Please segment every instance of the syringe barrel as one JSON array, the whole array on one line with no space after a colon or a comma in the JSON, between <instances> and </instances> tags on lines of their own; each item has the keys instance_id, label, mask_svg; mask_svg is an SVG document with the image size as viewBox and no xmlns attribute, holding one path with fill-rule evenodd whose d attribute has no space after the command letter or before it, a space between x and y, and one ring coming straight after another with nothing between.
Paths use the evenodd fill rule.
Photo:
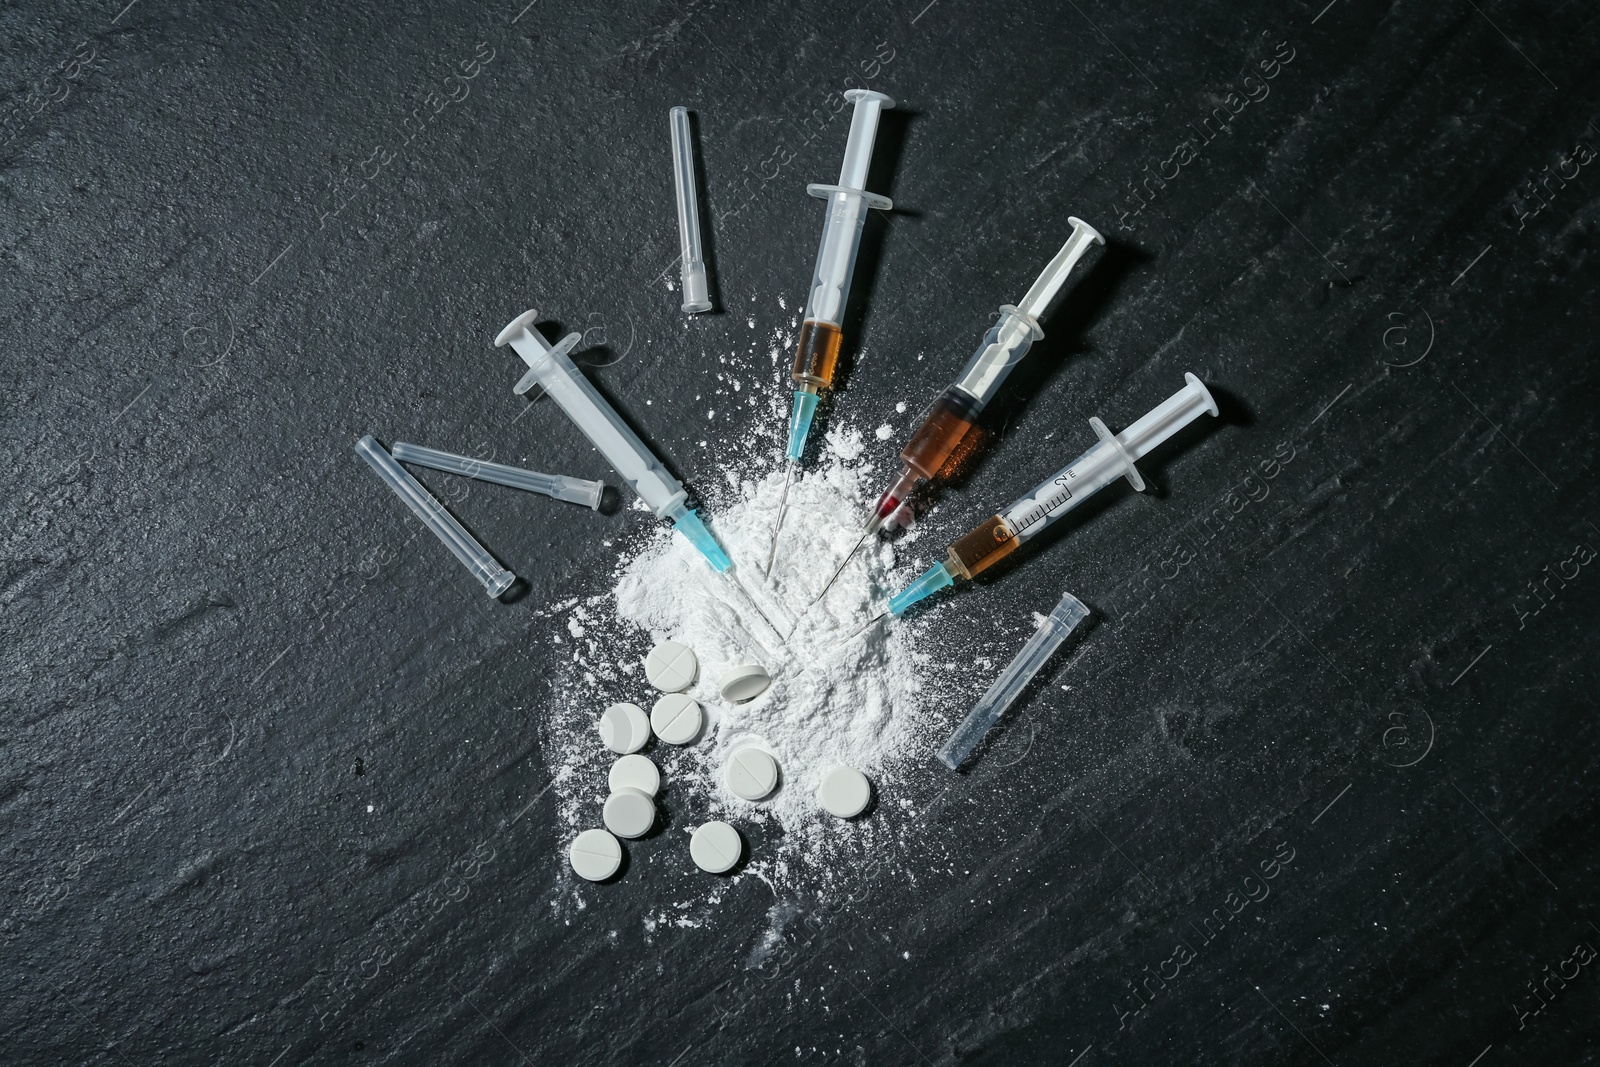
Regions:
<instances>
[{"instance_id":1,"label":"syringe barrel","mask_svg":"<svg viewBox=\"0 0 1600 1067\"><path fill-rule=\"evenodd\" d=\"M532 330L531 311L516 319L501 335L501 343L510 343L530 368L530 375L538 382L657 516L665 520L681 514L687 494L683 487L565 354L576 342L577 334L571 335L553 348Z\"/></svg>"},{"instance_id":2,"label":"syringe barrel","mask_svg":"<svg viewBox=\"0 0 1600 1067\"><path fill-rule=\"evenodd\" d=\"M355 448L381 478L474 576L491 596L497 597L515 581L514 575L500 565L420 483L401 467L370 434L359 439Z\"/></svg>"},{"instance_id":3,"label":"syringe barrel","mask_svg":"<svg viewBox=\"0 0 1600 1067\"><path fill-rule=\"evenodd\" d=\"M1203 383L1193 373L1185 373L1186 386L1117 435L1117 439L1135 461L1140 459L1200 415L1208 413L1215 417L1218 413L1217 405Z\"/></svg>"},{"instance_id":4,"label":"syringe barrel","mask_svg":"<svg viewBox=\"0 0 1600 1067\"><path fill-rule=\"evenodd\" d=\"M954 387L971 397L975 404L974 417L993 398L1011 371L1026 354L1034 342L1044 336L1038 322L1012 305L1004 305L996 322L989 330L958 378Z\"/></svg>"},{"instance_id":5,"label":"syringe barrel","mask_svg":"<svg viewBox=\"0 0 1600 1067\"><path fill-rule=\"evenodd\" d=\"M1107 442L1101 442L1091 448L1000 513L1000 518L1019 543L1027 541L1113 480L1125 474L1127 465L1115 447Z\"/></svg>"},{"instance_id":6,"label":"syringe barrel","mask_svg":"<svg viewBox=\"0 0 1600 1067\"><path fill-rule=\"evenodd\" d=\"M839 188L826 193L827 212L815 262L813 276L804 313L804 320L841 326L845 302L848 296L868 206L862 192Z\"/></svg>"},{"instance_id":7,"label":"syringe barrel","mask_svg":"<svg viewBox=\"0 0 1600 1067\"><path fill-rule=\"evenodd\" d=\"M940 397L908 442L901 454L902 462L920 478L932 478L942 469L973 426L982 404L959 387L953 387Z\"/></svg>"},{"instance_id":8,"label":"syringe barrel","mask_svg":"<svg viewBox=\"0 0 1600 1067\"><path fill-rule=\"evenodd\" d=\"M672 144L675 195L679 225L681 278L683 285L682 309L689 314L710 310L709 288L702 248L702 241L697 203L695 173L688 110L678 105L670 110L669 117Z\"/></svg>"},{"instance_id":9,"label":"syringe barrel","mask_svg":"<svg viewBox=\"0 0 1600 1067\"><path fill-rule=\"evenodd\" d=\"M1065 593L1056 608L1050 613L939 751L938 758L951 770L957 769L1001 716L1087 614L1088 608L1069 593Z\"/></svg>"}]
</instances>

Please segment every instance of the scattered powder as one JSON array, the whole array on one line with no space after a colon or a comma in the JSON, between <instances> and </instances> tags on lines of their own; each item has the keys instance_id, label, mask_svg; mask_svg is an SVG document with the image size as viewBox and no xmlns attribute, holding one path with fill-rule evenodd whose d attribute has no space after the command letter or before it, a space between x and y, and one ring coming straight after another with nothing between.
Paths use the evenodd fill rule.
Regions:
<instances>
[{"instance_id":1,"label":"scattered powder","mask_svg":"<svg viewBox=\"0 0 1600 1067\"><path fill-rule=\"evenodd\" d=\"M594 722L607 703L626 699L648 708L655 698L636 663L653 643L669 638L689 644L700 658L700 675L689 692L707 712L707 727L695 744L677 749L657 741L645 752L661 766L676 796L698 798L693 807L742 827L776 824L745 870L777 888L828 866L828 860L890 843L895 832L882 816L844 822L824 813L813 796L823 773L839 763L854 766L871 778L880 805L905 795L899 784L926 770L929 736L923 714L928 656L916 650L921 628L867 623L886 606L887 595L912 576L895 558L915 533L893 545L873 538L857 552L822 602L806 610L858 536L873 478L860 431L837 427L828 433L820 459L795 479L772 578L761 576L782 483L782 471L721 471L727 487L698 486L715 499L702 511L736 563L733 580L717 576L690 545L664 525L647 531L635 548L624 548L611 592L573 605L567 631L585 644L558 682L546 736L563 820L573 832L597 824L609 759L599 741ZM774 754L782 770L778 792L759 804L738 800L723 785L722 766L729 753L742 745L756 745ZM715 685L724 672L742 662L760 663L773 675L772 687L752 702L731 706ZM745 591L757 598L772 625L755 609ZM660 847L687 847L673 834Z\"/></svg>"},{"instance_id":2,"label":"scattered powder","mask_svg":"<svg viewBox=\"0 0 1600 1067\"><path fill-rule=\"evenodd\" d=\"M881 425L876 429L875 435L879 441L887 441L893 434L893 428L886 423Z\"/></svg>"},{"instance_id":3,"label":"scattered powder","mask_svg":"<svg viewBox=\"0 0 1600 1067\"><path fill-rule=\"evenodd\" d=\"M907 403L903 402L897 402L896 407L897 413L905 413L907 409Z\"/></svg>"}]
</instances>

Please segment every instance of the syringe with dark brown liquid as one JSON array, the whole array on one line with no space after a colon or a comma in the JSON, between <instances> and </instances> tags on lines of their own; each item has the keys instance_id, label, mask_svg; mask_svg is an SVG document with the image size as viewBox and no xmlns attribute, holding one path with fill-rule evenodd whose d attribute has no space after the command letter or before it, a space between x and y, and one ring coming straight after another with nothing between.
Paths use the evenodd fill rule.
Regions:
<instances>
[{"instance_id":1,"label":"syringe with dark brown liquid","mask_svg":"<svg viewBox=\"0 0 1600 1067\"><path fill-rule=\"evenodd\" d=\"M881 93L857 88L844 94L855 106L838 185L808 184L807 192L827 201L828 207L798 341L792 374L795 385L786 452L788 463L766 568L770 575L784 516L789 487L803 452L822 389L831 389L837 369L842 341L842 319L868 208L891 209L891 199L864 191L881 110L895 107L894 100Z\"/></svg>"},{"instance_id":2,"label":"syringe with dark brown liquid","mask_svg":"<svg viewBox=\"0 0 1600 1067\"><path fill-rule=\"evenodd\" d=\"M919 482L937 477L969 433L977 418L1033 343L1044 335L1038 322L1080 259L1093 245L1105 243L1103 238L1092 226L1075 217L1068 217L1074 231L1018 305L1003 305L996 321L954 384L937 400L900 455L904 466L898 478L880 497L860 539L835 570L835 579L866 539L876 533L899 508ZM817 599L831 587L832 578Z\"/></svg>"}]
</instances>

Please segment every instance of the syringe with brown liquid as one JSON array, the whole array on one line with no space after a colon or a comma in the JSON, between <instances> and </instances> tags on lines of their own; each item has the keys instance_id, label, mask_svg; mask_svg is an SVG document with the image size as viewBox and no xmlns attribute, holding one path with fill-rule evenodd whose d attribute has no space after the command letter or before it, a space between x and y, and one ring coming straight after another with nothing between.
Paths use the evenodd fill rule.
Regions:
<instances>
[{"instance_id":1,"label":"syringe with brown liquid","mask_svg":"<svg viewBox=\"0 0 1600 1067\"><path fill-rule=\"evenodd\" d=\"M822 389L831 389L838 366L842 337L842 320L868 208L892 209L891 199L864 191L881 110L896 106L891 98L875 91L858 89L843 94L855 104L845 155L837 185L809 184L806 192L827 201L827 212L799 337L792 373L795 384L786 452L788 463L766 567L770 575L785 512L788 490L806 443Z\"/></svg>"},{"instance_id":2,"label":"syringe with brown liquid","mask_svg":"<svg viewBox=\"0 0 1600 1067\"><path fill-rule=\"evenodd\" d=\"M1092 246L1105 243L1103 237L1091 226L1077 217L1068 217L1074 231L1027 292L1020 305L1002 305L997 319L954 384L937 400L900 455L904 466L898 478L880 497L860 539L840 564L817 598L822 598L857 550L893 515L920 481L936 478L966 437L978 417L1035 341L1045 336L1039 322L1077 263Z\"/></svg>"},{"instance_id":3,"label":"syringe with brown liquid","mask_svg":"<svg viewBox=\"0 0 1600 1067\"><path fill-rule=\"evenodd\" d=\"M1019 499L951 544L946 559L934 564L905 589L890 598L888 612L898 617L910 606L961 579L971 579L1016 551L1022 544L1119 477L1125 477L1136 490L1142 491L1145 485L1134 463L1202 414L1218 415L1218 407L1203 383L1192 374L1185 374L1186 386L1119 434L1113 435L1098 417L1088 420L1101 441Z\"/></svg>"}]
</instances>

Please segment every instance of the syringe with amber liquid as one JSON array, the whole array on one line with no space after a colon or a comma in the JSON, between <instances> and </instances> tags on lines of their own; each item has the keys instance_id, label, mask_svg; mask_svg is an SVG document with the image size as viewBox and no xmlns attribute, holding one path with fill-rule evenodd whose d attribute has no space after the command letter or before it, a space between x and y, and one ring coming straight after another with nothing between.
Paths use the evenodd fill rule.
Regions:
<instances>
[{"instance_id":1,"label":"syringe with amber liquid","mask_svg":"<svg viewBox=\"0 0 1600 1067\"><path fill-rule=\"evenodd\" d=\"M1034 489L951 544L945 560L936 563L898 594L890 597L888 611L898 618L912 605L961 579L971 579L1012 554L1022 545L1117 478L1126 478L1135 490L1143 491L1145 485L1134 463L1202 414L1218 415L1218 407L1204 384L1193 373L1185 375L1187 385L1119 434L1112 434L1098 417L1088 420L1100 441Z\"/></svg>"},{"instance_id":2,"label":"syringe with amber liquid","mask_svg":"<svg viewBox=\"0 0 1600 1067\"><path fill-rule=\"evenodd\" d=\"M891 98L875 91L858 89L843 94L855 105L838 185L809 184L806 192L827 201L827 213L802 322L792 372L795 385L786 452L788 463L765 571L770 574L785 512L788 491L807 439L822 389L831 389L838 366L842 337L842 320L868 208L892 209L891 199L864 191L881 110L896 106Z\"/></svg>"},{"instance_id":3,"label":"syringe with amber liquid","mask_svg":"<svg viewBox=\"0 0 1600 1067\"><path fill-rule=\"evenodd\" d=\"M823 597L857 550L892 516L920 481L936 478L966 437L978 417L1037 339L1044 337L1039 321L1081 258L1094 245L1104 245L1104 239L1090 224L1071 216L1072 234L1032 285L1019 305L1002 305L997 321L989 330L954 384L937 400L900 455L904 466L898 478L880 497L859 539L815 599Z\"/></svg>"}]
</instances>

